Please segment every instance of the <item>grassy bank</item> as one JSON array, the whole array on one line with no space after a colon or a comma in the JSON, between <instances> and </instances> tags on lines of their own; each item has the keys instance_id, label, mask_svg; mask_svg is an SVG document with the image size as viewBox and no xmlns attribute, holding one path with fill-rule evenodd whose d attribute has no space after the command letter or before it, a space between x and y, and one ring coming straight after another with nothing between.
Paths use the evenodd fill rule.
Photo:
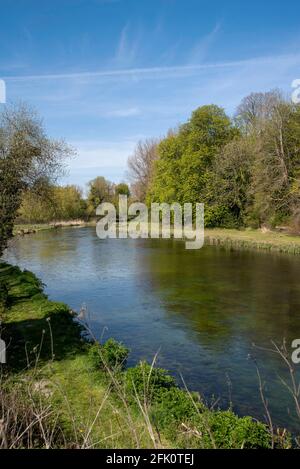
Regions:
<instances>
[{"instance_id":1,"label":"grassy bank","mask_svg":"<svg viewBox=\"0 0 300 469\"><path fill-rule=\"evenodd\" d=\"M2 336L8 345L7 349L8 363L2 370L0 412L4 417L0 435L0 447L34 447L163 448L270 448L274 446L289 446L289 437L273 437L265 425L254 421L249 417L239 418L230 411L210 410L198 394L191 394L177 387L172 377L164 370L142 363L132 368L125 367L128 350L112 339L101 345L83 338L82 329L66 305L48 300L38 279L31 273L6 264L0 264L0 316L2 323Z\"/></svg>"},{"instance_id":2,"label":"grassy bank","mask_svg":"<svg viewBox=\"0 0 300 469\"><path fill-rule=\"evenodd\" d=\"M89 446L110 447L134 447L135 443L130 430L126 408L122 407L117 397L112 395L112 384L106 373L91 366L88 351L89 345L81 336L82 329L75 321L67 306L61 303L49 301L43 292L43 287L35 276L29 272L22 272L16 267L3 264L0 267L2 336L8 346L7 355L8 361L5 379L2 384L11 394L17 388L21 393L15 397L18 403L14 407L18 408L20 399L27 401L27 407L44 411L50 404L51 420L44 420L44 426L52 431L55 419L61 434L59 441L54 441L54 446L73 447ZM130 413L130 426L140 430L140 446L151 446L144 422L135 411ZM37 446L46 446L46 442L38 437ZM20 411L20 422L24 417ZM20 433L23 427L20 423ZM54 425L55 433L58 429Z\"/></svg>"},{"instance_id":3,"label":"grassy bank","mask_svg":"<svg viewBox=\"0 0 300 469\"><path fill-rule=\"evenodd\" d=\"M87 222L83 220L70 220L54 221L47 223L33 224L35 223L25 224L16 224L13 231L14 235L19 235L32 234L37 232L46 230L59 228L64 227L74 227L89 226L95 224L94 222Z\"/></svg>"},{"instance_id":4,"label":"grassy bank","mask_svg":"<svg viewBox=\"0 0 300 469\"><path fill-rule=\"evenodd\" d=\"M37 232L51 229L54 227L53 226L49 224L18 224L14 226L14 228L13 232L14 236L19 235L36 233Z\"/></svg>"},{"instance_id":5,"label":"grassy bank","mask_svg":"<svg viewBox=\"0 0 300 469\"><path fill-rule=\"evenodd\" d=\"M300 236L293 236L286 233L282 233L271 231L262 232L261 230L256 230L248 229L244 230L226 229L205 229L205 241L207 244L228 246L234 249L243 249L241 248L274 251L295 254L300 254Z\"/></svg>"}]
</instances>

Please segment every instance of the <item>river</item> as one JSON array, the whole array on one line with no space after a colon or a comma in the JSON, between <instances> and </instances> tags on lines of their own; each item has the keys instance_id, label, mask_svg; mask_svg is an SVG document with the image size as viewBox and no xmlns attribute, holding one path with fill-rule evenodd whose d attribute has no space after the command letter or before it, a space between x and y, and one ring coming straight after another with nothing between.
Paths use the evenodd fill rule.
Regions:
<instances>
[{"instance_id":1,"label":"river","mask_svg":"<svg viewBox=\"0 0 300 469\"><path fill-rule=\"evenodd\" d=\"M34 272L46 285L46 291L50 299L64 301L77 311L86 304L92 331L99 338L113 337L125 343L131 350L128 364L132 365L141 359L151 360L158 351L158 365L171 371L181 384L185 382L190 389L199 391L208 402L225 408L232 404L236 412L264 419L264 411L260 397L256 365L259 367L274 422L300 432L292 400L279 379L288 377L281 359L275 354L258 348L270 348L272 340L279 344L286 338L289 351L292 340L300 338L300 258L296 256L249 251L234 251L219 247L207 246L198 251L187 251L183 242L176 240L99 240L93 227L44 231L22 238L15 238L5 256L5 260Z\"/></svg>"}]
</instances>

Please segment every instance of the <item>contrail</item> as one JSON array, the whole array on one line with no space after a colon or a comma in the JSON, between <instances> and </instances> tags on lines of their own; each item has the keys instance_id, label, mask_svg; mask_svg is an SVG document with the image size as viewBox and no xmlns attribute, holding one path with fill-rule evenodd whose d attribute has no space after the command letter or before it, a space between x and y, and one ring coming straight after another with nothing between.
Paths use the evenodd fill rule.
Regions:
<instances>
[{"instance_id":1,"label":"contrail","mask_svg":"<svg viewBox=\"0 0 300 469\"><path fill-rule=\"evenodd\" d=\"M136 75L145 76L152 74L170 74L177 75L177 74L193 72L204 70L224 68L230 68L250 65L263 64L278 62L300 62L300 55L296 54L292 55L288 55L261 57L236 61L210 63L173 66L137 68L92 71L69 73L44 74L34 75L13 76L1 77L7 81L20 81L43 80L61 80L87 78L126 76Z\"/></svg>"}]
</instances>

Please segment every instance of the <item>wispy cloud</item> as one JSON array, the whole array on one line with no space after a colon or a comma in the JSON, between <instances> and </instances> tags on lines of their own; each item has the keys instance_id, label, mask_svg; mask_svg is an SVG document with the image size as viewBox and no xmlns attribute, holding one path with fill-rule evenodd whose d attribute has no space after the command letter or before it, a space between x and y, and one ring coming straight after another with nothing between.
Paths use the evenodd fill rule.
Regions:
<instances>
[{"instance_id":1,"label":"wispy cloud","mask_svg":"<svg viewBox=\"0 0 300 469\"><path fill-rule=\"evenodd\" d=\"M119 109L110 111L107 115L109 116L107 117L116 117L120 118L127 117L131 117L139 115L141 112L139 108L137 107L129 107L131 108Z\"/></svg>"},{"instance_id":2,"label":"wispy cloud","mask_svg":"<svg viewBox=\"0 0 300 469\"><path fill-rule=\"evenodd\" d=\"M138 47L140 42L139 34L134 38L130 38L130 26L128 22L121 31L120 36L115 55L113 59L113 63L118 66L130 66L134 64L136 60L138 51Z\"/></svg>"},{"instance_id":3,"label":"wispy cloud","mask_svg":"<svg viewBox=\"0 0 300 469\"><path fill-rule=\"evenodd\" d=\"M120 167L124 168L124 162L132 151L135 145L135 140L124 139L119 141L93 140L77 140L71 141L71 145L77 149L78 156L76 158L72 163L73 169L102 167L104 169L107 167Z\"/></svg>"},{"instance_id":4,"label":"wispy cloud","mask_svg":"<svg viewBox=\"0 0 300 469\"><path fill-rule=\"evenodd\" d=\"M209 53L211 47L215 41L219 33L221 27L221 23L219 21L212 30L208 34L203 37L195 44L190 53L188 59L188 64L198 64L202 62L206 59Z\"/></svg>"},{"instance_id":5,"label":"wispy cloud","mask_svg":"<svg viewBox=\"0 0 300 469\"><path fill-rule=\"evenodd\" d=\"M300 54L287 54L283 55L256 57L248 59L235 61L194 64L170 66L147 67L137 68L111 69L109 70L87 71L71 73L63 73L43 74L29 75L7 76L2 78L8 81L23 81L46 80L95 79L99 78L120 77L133 77L137 75L141 78L167 78L171 76L177 76L185 74L192 74L199 71L206 70L236 68L243 66L258 65L273 65L271 64L295 65L300 63Z\"/></svg>"}]
</instances>

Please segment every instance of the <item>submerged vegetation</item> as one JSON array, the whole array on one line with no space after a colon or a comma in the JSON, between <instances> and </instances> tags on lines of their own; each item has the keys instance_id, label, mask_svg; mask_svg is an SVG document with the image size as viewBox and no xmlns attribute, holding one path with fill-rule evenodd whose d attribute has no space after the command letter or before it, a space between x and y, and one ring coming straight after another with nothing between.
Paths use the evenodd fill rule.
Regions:
<instances>
[{"instance_id":1,"label":"submerged vegetation","mask_svg":"<svg viewBox=\"0 0 300 469\"><path fill-rule=\"evenodd\" d=\"M198 393L191 393L178 387L173 377L153 364L142 362L131 368L126 368L126 361L129 351L124 345L110 339L103 344L96 343L85 331L84 324L80 325L66 305L48 300L43 291L43 286L33 274L7 264L0 265L2 337L8 345L8 364L2 368L0 406L3 417L0 436L0 447L25 448L51 448L55 447L88 448L94 447L103 448L141 447L164 448L256 448L290 447L291 439L286 432L273 435L267 425L258 422L249 417L237 417L230 408L226 411L208 408Z\"/></svg>"}]
</instances>

